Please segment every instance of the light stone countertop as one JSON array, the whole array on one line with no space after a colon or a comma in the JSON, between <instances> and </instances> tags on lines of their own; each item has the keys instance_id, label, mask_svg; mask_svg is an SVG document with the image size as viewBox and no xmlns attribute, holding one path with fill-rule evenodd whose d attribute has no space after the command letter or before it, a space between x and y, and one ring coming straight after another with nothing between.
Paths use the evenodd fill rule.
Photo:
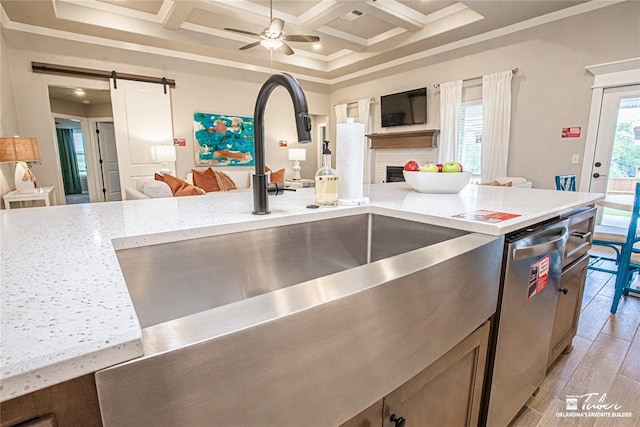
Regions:
<instances>
[{"instance_id":1,"label":"light stone countertop","mask_svg":"<svg viewBox=\"0 0 640 427\"><path fill-rule=\"evenodd\" d=\"M313 202L314 188L307 188L269 199L272 215L252 216L252 192L243 191L200 196L6 210L0 211L0 400L6 400L132 359L142 355L141 330L114 250L259 228L367 212L376 213L493 235L502 235L600 200L604 196L599 194L482 186L467 186L460 194L448 195L418 194L403 183L370 185L371 204L365 206L324 209L307 209L306 205ZM456 218L451 216L479 210L486 210L518 214L522 216L494 224Z\"/></svg>"}]
</instances>

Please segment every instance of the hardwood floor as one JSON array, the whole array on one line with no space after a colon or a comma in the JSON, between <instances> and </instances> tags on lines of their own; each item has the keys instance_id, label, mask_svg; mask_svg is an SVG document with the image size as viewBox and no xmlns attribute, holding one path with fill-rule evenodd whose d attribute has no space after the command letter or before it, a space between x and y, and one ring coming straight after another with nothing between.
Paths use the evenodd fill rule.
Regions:
<instances>
[{"instance_id":1,"label":"hardwood floor","mask_svg":"<svg viewBox=\"0 0 640 427\"><path fill-rule=\"evenodd\" d=\"M537 395L531 398L525 407L510 425L514 427L585 426L625 426L640 427L640 298L631 296L622 299L614 317L609 312L612 300L615 276L606 273L589 270L582 305L582 311L577 334L573 341L573 351L568 354L562 354L551 368ZM559 417L558 413L568 414L565 406L567 396L581 396L588 393L598 393L589 402L596 400L606 394L603 403L620 405L618 409L601 409L594 412L630 412L632 416L623 418L610 418L588 417L577 418ZM640 286L640 278L636 274L634 286Z\"/></svg>"}]
</instances>

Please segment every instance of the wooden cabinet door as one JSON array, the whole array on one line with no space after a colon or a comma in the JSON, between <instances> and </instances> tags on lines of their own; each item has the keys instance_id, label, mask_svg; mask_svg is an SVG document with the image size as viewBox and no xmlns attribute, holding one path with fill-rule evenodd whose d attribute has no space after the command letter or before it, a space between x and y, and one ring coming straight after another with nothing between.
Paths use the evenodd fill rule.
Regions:
<instances>
[{"instance_id":1,"label":"wooden cabinet door","mask_svg":"<svg viewBox=\"0 0 640 427\"><path fill-rule=\"evenodd\" d=\"M34 424L27 424L35 427L60 426L102 427L102 423L95 382L94 374L89 374L0 403L0 427L9 427L30 421Z\"/></svg>"},{"instance_id":2,"label":"wooden cabinet door","mask_svg":"<svg viewBox=\"0 0 640 427\"><path fill-rule=\"evenodd\" d=\"M589 256L585 255L578 261L570 266L562 273L558 295L549 355L547 367L549 367L566 348L571 346L571 342L577 331L584 288L588 266Z\"/></svg>"},{"instance_id":3,"label":"wooden cabinet door","mask_svg":"<svg viewBox=\"0 0 640 427\"><path fill-rule=\"evenodd\" d=\"M402 417L406 420L405 427L450 426L476 426L478 421L488 342L489 322L487 322L438 360L384 398L383 419L383 427L393 427L394 423L390 421L391 414L395 414L397 418Z\"/></svg>"},{"instance_id":4,"label":"wooden cabinet door","mask_svg":"<svg viewBox=\"0 0 640 427\"><path fill-rule=\"evenodd\" d=\"M340 425L340 427L382 427L382 420L383 400L381 399L345 423Z\"/></svg>"}]
</instances>

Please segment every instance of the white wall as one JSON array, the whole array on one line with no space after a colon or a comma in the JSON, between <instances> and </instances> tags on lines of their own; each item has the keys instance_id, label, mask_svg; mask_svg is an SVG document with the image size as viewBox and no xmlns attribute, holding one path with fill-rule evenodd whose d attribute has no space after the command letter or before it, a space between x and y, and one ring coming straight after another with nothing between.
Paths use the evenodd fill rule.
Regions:
<instances>
[{"instance_id":1,"label":"white wall","mask_svg":"<svg viewBox=\"0 0 640 427\"><path fill-rule=\"evenodd\" d=\"M579 178L582 164L570 164L572 154L579 154L582 161L588 122L593 76L585 70L585 66L640 56L640 2L631 1L601 9L425 59L418 63L416 69L404 71L408 66L387 71L374 78L368 77L332 87L331 104L374 96L426 86L428 90L428 123L424 126L399 127L398 130L409 130L439 128L439 97L433 84L472 77L519 67L520 71L513 79L513 91L511 145L509 156L508 173L513 176L523 176L532 180L535 187L555 188L554 175L574 172ZM581 138L561 139L561 127L582 126ZM375 131L381 132L379 105L374 105Z\"/></svg>"},{"instance_id":2,"label":"white wall","mask_svg":"<svg viewBox=\"0 0 640 427\"><path fill-rule=\"evenodd\" d=\"M31 61L107 70L175 79L177 88L171 89L174 137L187 139L187 146L177 148L177 175L183 177L194 167L193 113L197 111L247 116L252 117L257 93L268 76L266 74L225 69L221 67L122 51L110 48L103 48L28 34L7 31L7 43L20 129L25 135L36 136L39 140L43 159L42 164L33 167L39 183L57 186L57 200L64 200L60 176L55 159L54 132L51 125L51 112L47 89L49 85L109 90L108 82L96 80L32 73ZM265 125L267 146L266 163L273 169L285 168L290 177L292 164L287 158L287 149L278 147L278 140L285 139L292 143L297 141L292 104L285 90L278 88L273 92L266 109ZM310 114L325 116L329 113L329 89L320 85L300 81L308 100ZM314 173L316 167L306 166Z\"/></svg>"}]
</instances>

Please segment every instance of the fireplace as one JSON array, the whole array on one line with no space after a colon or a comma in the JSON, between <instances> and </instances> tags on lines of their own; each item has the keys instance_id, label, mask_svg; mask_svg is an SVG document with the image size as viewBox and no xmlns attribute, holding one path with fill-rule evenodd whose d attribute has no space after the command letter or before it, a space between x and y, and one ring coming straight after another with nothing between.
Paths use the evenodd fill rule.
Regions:
<instances>
[{"instance_id":1,"label":"fireplace","mask_svg":"<svg viewBox=\"0 0 640 427\"><path fill-rule=\"evenodd\" d=\"M398 182L403 182L405 181L403 173L403 166L386 166L386 176L385 183Z\"/></svg>"},{"instance_id":2,"label":"fireplace","mask_svg":"<svg viewBox=\"0 0 640 427\"><path fill-rule=\"evenodd\" d=\"M427 163L437 163L437 158L438 148L417 148L413 149L405 148L398 149L380 149L372 150L373 156L373 179L374 183L378 183L404 181L401 169L406 162L410 160L414 160L421 165ZM388 174L387 167L398 168L394 176L400 179L393 178L391 180Z\"/></svg>"}]
</instances>

